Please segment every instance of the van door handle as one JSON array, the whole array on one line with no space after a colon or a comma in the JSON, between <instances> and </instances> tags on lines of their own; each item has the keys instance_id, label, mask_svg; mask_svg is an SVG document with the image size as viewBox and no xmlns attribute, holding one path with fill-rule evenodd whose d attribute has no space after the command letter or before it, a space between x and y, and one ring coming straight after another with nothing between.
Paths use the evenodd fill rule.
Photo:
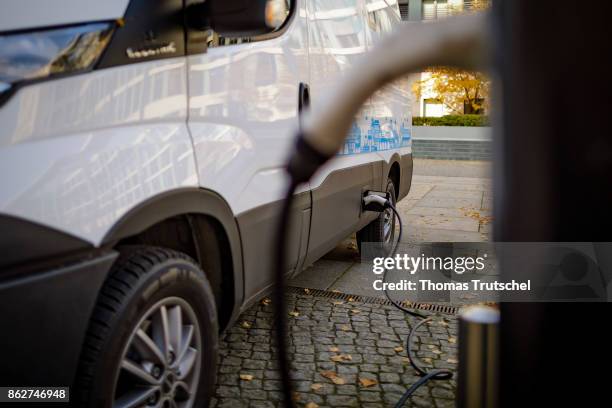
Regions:
<instances>
[{"instance_id":1,"label":"van door handle","mask_svg":"<svg viewBox=\"0 0 612 408\"><path fill-rule=\"evenodd\" d=\"M301 113L309 107L310 103L310 93L308 84L302 82L301 81L299 85L298 106L298 113Z\"/></svg>"}]
</instances>

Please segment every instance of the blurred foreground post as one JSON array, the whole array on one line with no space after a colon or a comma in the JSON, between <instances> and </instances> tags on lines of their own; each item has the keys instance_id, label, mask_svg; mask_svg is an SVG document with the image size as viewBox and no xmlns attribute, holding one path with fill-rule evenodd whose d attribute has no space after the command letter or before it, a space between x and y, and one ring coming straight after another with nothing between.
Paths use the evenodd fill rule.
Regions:
<instances>
[{"instance_id":1,"label":"blurred foreground post","mask_svg":"<svg viewBox=\"0 0 612 408\"><path fill-rule=\"evenodd\" d=\"M459 317L459 360L457 408L498 408L498 404L499 336L499 310L484 306L472 306L463 310Z\"/></svg>"},{"instance_id":2,"label":"blurred foreground post","mask_svg":"<svg viewBox=\"0 0 612 408\"><path fill-rule=\"evenodd\" d=\"M582 2L562 0L495 0L493 4L496 35L496 64L501 84L501 115L494 139L494 180L495 242L612 242L612 137L609 118L612 111L612 60L609 55L612 32L612 2ZM610 374L600 374L612 366L610 347L610 303L501 303L500 359L500 393L502 406L512 408L533 406L544 407L610 406ZM599 252L596 259L600 266L609 268L609 258ZM511 280L513 271L502 270L503 280Z\"/></svg>"}]
</instances>

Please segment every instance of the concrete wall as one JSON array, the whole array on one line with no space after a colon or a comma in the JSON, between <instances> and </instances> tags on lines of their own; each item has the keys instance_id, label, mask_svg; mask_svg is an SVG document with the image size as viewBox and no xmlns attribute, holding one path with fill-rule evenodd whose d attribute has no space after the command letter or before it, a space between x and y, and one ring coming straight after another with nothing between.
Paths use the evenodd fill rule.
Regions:
<instances>
[{"instance_id":1,"label":"concrete wall","mask_svg":"<svg viewBox=\"0 0 612 408\"><path fill-rule=\"evenodd\" d=\"M459 160L490 160L492 156L491 127L456 127L434 126L413 126L413 156L419 158Z\"/></svg>"}]
</instances>

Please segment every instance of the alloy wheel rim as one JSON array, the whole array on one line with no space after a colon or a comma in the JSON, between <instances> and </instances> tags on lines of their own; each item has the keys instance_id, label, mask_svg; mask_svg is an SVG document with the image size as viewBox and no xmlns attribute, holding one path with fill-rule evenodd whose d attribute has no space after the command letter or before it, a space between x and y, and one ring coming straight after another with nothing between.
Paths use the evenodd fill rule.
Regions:
<instances>
[{"instance_id":1,"label":"alloy wheel rim","mask_svg":"<svg viewBox=\"0 0 612 408\"><path fill-rule=\"evenodd\" d=\"M169 297L161 300L149 308L136 326L124 348L120 364L116 374L113 395L113 408L134 408L138 407L157 408L189 408L193 406L201 373L202 338L195 313L190 305L183 299L176 297Z\"/></svg>"}]
</instances>

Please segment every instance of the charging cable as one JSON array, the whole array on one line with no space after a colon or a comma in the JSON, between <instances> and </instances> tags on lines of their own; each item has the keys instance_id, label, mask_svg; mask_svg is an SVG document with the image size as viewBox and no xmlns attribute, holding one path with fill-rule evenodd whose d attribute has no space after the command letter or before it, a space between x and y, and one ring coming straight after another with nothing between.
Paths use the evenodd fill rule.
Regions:
<instances>
[{"instance_id":1,"label":"charging cable","mask_svg":"<svg viewBox=\"0 0 612 408\"><path fill-rule=\"evenodd\" d=\"M286 256L287 250L287 241L291 208L295 191L298 184L292 180L286 191L286 198L283 202L276 237L275 276L276 283L273 294L273 303L276 309L275 328L276 329L275 336L277 345L278 367L281 374L281 381L282 391L285 407L295 408L294 398L286 340L287 329L286 302L284 290L285 286L287 266Z\"/></svg>"},{"instance_id":2,"label":"charging cable","mask_svg":"<svg viewBox=\"0 0 612 408\"><path fill-rule=\"evenodd\" d=\"M279 224L276 243L279 253L275 270L277 283L274 293L274 301L278 312L276 318L276 339L278 351L279 368L282 374L282 387L286 407L295 407L289 360L285 334L288 333L286 313L286 301L283 289L285 285L286 255L287 244L285 239L288 228L288 222ZM423 319L412 328L406 340L406 350L410 364L421 377L418 381L406 390L394 407L398 408L403 407L407 401L419 387L431 380L446 380L452 378L453 374L450 370L442 369L427 370L420 365L412 350L413 337L420 327L432 320L432 319L414 310L408 309L391 297L385 284L385 296L397 309L415 318ZM382 212L387 209L391 209L398 222L398 236L396 242L392 246L387 256L393 257L396 253L402 238L403 230L401 217L396 208L389 199L377 194L367 194L363 199L363 208L367 211ZM293 199L288 199L283 202L281 213L281 219L289 219ZM297 183L291 183L287 192L287 197L293 197L297 187ZM383 275L383 282L387 282L388 270L385 268Z\"/></svg>"},{"instance_id":3,"label":"charging cable","mask_svg":"<svg viewBox=\"0 0 612 408\"><path fill-rule=\"evenodd\" d=\"M421 377L418 381L408 388L396 404L395 408L403 407L407 401L419 387L431 380L446 380L452 378L453 374L452 371L445 369L436 369L428 371L419 364L417 359L413 352L411 347L414 336L420 327L431 321L432 319L414 310L408 309L392 298L388 290L387 285L384 285L385 288L384 293L388 300L399 310L413 317L423 319L412 328L406 340L406 350L409 360L410 365L414 368ZM390 208L393 212L399 224L399 228L397 241L388 254L389 257L394 257L401 241L403 229L401 218L395 207L390 200L378 196L372 197L369 195L364 198L364 206L366 201L379 203L381 198L384 202L382 204L383 208ZM386 283L387 279L388 269L385 268L383 274L383 283Z\"/></svg>"},{"instance_id":4,"label":"charging cable","mask_svg":"<svg viewBox=\"0 0 612 408\"><path fill-rule=\"evenodd\" d=\"M284 293L285 275L290 268L286 258L289 224L294 195L298 185L308 181L317 170L340 150L356 114L365 101L380 88L407 73L419 71L429 66L449 66L471 69L483 68L488 60L490 35L486 14L477 14L468 16L455 17L425 24L402 24L393 34L383 39L351 68L331 92L323 96L321 102L311 106L312 111L305 116L297 138L297 142L287 164L287 171L290 180L288 184L275 239L275 273L276 283L273 297L276 309L276 337L284 405L291 408L295 406L286 340L287 334L287 313ZM401 406L419 386L432 379L450 378L452 374L444 370L425 371L411 359L411 364L423 377L406 392L397 406ZM399 309L416 317L425 318L412 329L407 341L409 346L413 333L428 321L423 315L405 308L386 294L390 301ZM371 198L371 205L380 205L379 199ZM391 206L395 216L399 217L395 208Z\"/></svg>"},{"instance_id":5,"label":"charging cable","mask_svg":"<svg viewBox=\"0 0 612 408\"><path fill-rule=\"evenodd\" d=\"M412 328L406 340L406 350L410 364L417 372L422 377L417 382L407 389L395 406L397 408L402 407L415 391L430 380L444 380L452 378L452 371L444 369L437 369L428 371L419 364L418 360L414 354L411 347L414 336L420 327L432 320L432 319L414 310L408 309L391 297L388 289L388 285L384 285L385 289L384 292L387 299L399 310L411 316L422 320ZM392 246L387 254L388 257L394 257L400 244L403 231L402 221L400 215L391 201L388 196L384 197L379 193L371 192L367 192L363 199L363 208L367 211L383 212L387 209L391 209L398 222L399 228L397 241ZM388 269L383 266L384 270L383 275L383 283L387 283Z\"/></svg>"}]
</instances>

